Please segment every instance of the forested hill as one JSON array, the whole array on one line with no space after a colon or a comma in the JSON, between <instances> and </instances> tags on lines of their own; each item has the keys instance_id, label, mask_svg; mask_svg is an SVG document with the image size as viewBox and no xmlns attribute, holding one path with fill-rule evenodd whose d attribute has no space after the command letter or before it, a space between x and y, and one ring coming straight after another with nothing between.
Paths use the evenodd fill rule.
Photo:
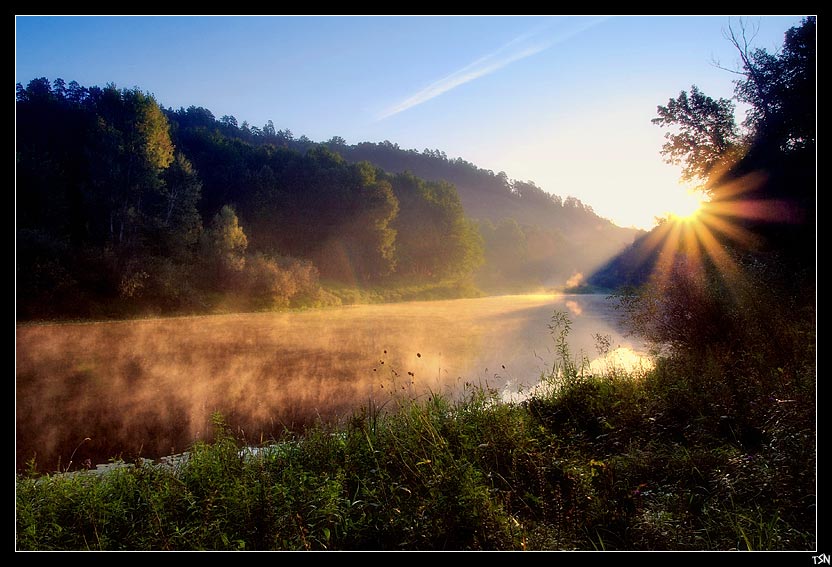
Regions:
<instances>
[{"instance_id":1,"label":"forested hill","mask_svg":"<svg viewBox=\"0 0 832 567\"><path fill-rule=\"evenodd\" d=\"M441 150L405 150L390 142L347 145L340 138L333 138L325 144L350 161L369 161L389 171L411 171L424 179L449 181L456 187L467 216L484 222L481 229L486 240L486 255L491 257L491 270L480 278L482 282L496 287L529 286L560 287L585 283L585 278L601 265L633 243L641 231L618 226L596 214L592 207L571 196L562 197L545 191L533 182L509 179L505 173L483 169L461 158L450 159ZM521 257L531 258L528 262L518 263L518 250ZM505 244L514 238L518 242L513 246ZM490 234L490 222L496 230Z\"/></svg>"},{"instance_id":2,"label":"forested hill","mask_svg":"<svg viewBox=\"0 0 832 567\"><path fill-rule=\"evenodd\" d=\"M632 241L635 231L618 228L575 199L551 196L530 182L512 181L459 159L450 161L440 152L403 151L391 143L348 146L337 138L321 144L276 128L271 121L259 129L228 115L217 119L207 108L166 108L139 88L84 87L73 81L39 79L16 87L16 273L18 318L116 316L134 313L198 312L217 308L244 309L339 303L344 298L330 293L340 288L442 288L444 294L519 291L575 284Z\"/></svg>"},{"instance_id":3,"label":"forested hill","mask_svg":"<svg viewBox=\"0 0 832 567\"><path fill-rule=\"evenodd\" d=\"M333 138L325 144L351 162L368 161L392 172L409 171L428 180L445 180L455 185L466 213L474 219L486 219L497 222L505 218L514 218L519 224L548 229L555 227L570 241L604 247L618 247L631 244L637 231L617 226L596 214L590 206L571 196L564 197L546 192L531 181L512 180L503 172L496 173L479 167L461 158L450 159L441 150L405 150L390 142L372 143L366 142L348 146L340 138ZM553 188L568 192L570 188Z\"/></svg>"},{"instance_id":4,"label":"forested hill","mask_svg":"<svg viewBox=\"0 0 832 567\"><path fill-rule=\"evenodd\" d=\"M428 181L453 184L467 218L474 220L483 239L485 263L475 274L476 283L487 291L521 291L539 287L554 288L583 281L588 274L633 243L642 231L620 227L596 214L591 206L574 197L548 193L531 181L512 180L503 172L495 173L460 158L450 159L440 150L404 149L392 142L347 144L343 138L336 136L320 144L302 136L296 138L290 130L276 130L271 120L261 128L238 122L234 116L224 116L218 120L206 109L193 107L175 112L169 111L172 120L192 128L217 130L228 136L256 145L288 148L304 153L315 147L324 146L350 163L370 163L390 173L410 173Z\"/></svg>"},{"instance_id":5,"label":"forested hill","mask_svg":"<svg viewBox=\"0 0 832 567\"><path fill-rule=\"evenodd\" d=\"M506 174L483 169L461 158L449 159L441 150L405 150L392 142L348 144L338 135L323 143L314 142L305 136L295 137L290 130L277 130L271 120L261 127L252 126L231 116L215 117L208 109L197 107L166 111L173 127L173 136L195 162L197 169L205 170L206 198L215 195L220 199L211 205L215 208L232 197L228 192L234 183L225 177L216 184L210 179L226 159L221 156L200 154L206 139L224 139L269 151L293 151L305 156L326 150L354 165L369 164L394 176L414 176L429 183L452 187L460 202L466 218L472 221L482 242L483 264L471 274L473 283L487 292L518 292L580 284L588 274L630 245L641 231L623 228L597 215L590 206L571 196L565 198L548 193L533 183L509 179ZM418 232L418 221L411 225Z\"/></svg>"}]
</instances>

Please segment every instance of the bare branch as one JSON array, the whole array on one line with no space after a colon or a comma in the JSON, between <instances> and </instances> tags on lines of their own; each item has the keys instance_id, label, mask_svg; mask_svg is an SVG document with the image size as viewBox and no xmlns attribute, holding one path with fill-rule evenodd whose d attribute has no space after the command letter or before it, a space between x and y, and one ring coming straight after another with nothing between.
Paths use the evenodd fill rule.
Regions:
<instances>
[{"instance_id":1,"label":"bare branch","mask_svg":"<svg viewBox=\"0 0 832 567\"><path fill-rule=\"evenodd\" d=\"M762 103L761 108L764 117L767 117L769 113L769 98L766 91L766 82L758 65L754 62L750 44L757 37L759 30L759 21L755 24L748 25L741 17L739 20L739 32L735 31L729 17L728 31L723 30L723 34L735 47L742 61L742 66L743 70L737 74L743 75L750 79L753 84Z\"/></svg>"},{"instance_id":2,"label":"bare branch","mask_svg":"<svg viewBox=\"0 0 832 567\"><path fill-rule=\"evenodd\" d=\"M744 76L745 74L744 72L738 69L731 69L722 65L718 59L711 57L711 65L718 69L726 71L733 74Z\"/></svg>"},{"instance_id":3,"label":"bare branch","mask_svg":"<svg viewBox=\"0 0 832 567\"><path fill-rule=\"evenodd\" d=\"M747 24L747 20L739 19L739 37L737 37L737 33L734 29L729 17L728 31L723 30L723 36L733 44L742 53L748 53L750 44L755 40L759 32L760 26L759 18L756 23Z\"/></svg>"}]
</instances>

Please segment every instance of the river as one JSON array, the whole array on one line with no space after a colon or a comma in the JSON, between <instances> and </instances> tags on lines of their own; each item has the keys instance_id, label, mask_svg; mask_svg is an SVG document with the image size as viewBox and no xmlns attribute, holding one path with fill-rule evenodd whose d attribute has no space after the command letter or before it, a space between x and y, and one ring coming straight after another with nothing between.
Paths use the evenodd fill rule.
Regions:
<instances>
[{"instance_id":1,"label":"river","mask_svg":"<svg viewBox=\"0 0 832 567\"><path fill-rule=\"evenodd\" d=\"M33 457L39 470L53 471L85 463L103 463L115 456L129 460L138 456L153 458L183 451L196 440L210 438L211 415L217 410L251 445L266 441L288 430L297 430L315 421L343 418L373 400L380 404L394 392L415 398L437 391L454 397L468 384L491 387L508 400L524 396L550 370L556 359L555 344L548 326L555 311L566 313L572 324L568 342L574 355L604 366L649 365L644 345L625 334L611 302L601 295L524 295L350 307L302 312L238 314L95 323L18 325L16 331L16 457L19 470ZM609 337L611 355L599 358L596 335Z\"/></svg>"}]
</instances>

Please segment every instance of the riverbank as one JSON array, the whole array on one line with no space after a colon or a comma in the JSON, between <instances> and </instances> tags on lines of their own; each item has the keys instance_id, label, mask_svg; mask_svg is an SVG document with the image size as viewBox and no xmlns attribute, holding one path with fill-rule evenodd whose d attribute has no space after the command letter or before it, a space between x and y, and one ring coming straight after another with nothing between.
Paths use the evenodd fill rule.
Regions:
<instances>
[{"instance_id":1,"label":"riverbank","mask_svg":"<svg viewBox=\"0 0 832 567\"><path fill-rule=\"evenodd\" d=\"M47 318L16 318L16 327L35 325L95 323L193 317L208 317L218 315L268 313L289 313L335 309L346 306L387 304L409 302L533 295L611 295L614 290L586 285L558 288L554 287L530 289L526 288L482 289L469 283L453 281L431 284L361 287L344 285L334 282L322 282L317 293L292 305L252 304L228 294L213 294L203 295L198 305L162 310L158 308L139 310L117 309L81 317L75 314L60 316L54 315Z\"/></svg>"},{"instance_id":2,"label":"riverbank","mask_svg":"<svg viewBox=\"0 0 832 567\"><path fill-rule=\"evenodd\" d=\"M522 403L506 403L495 390L469 384L462 398L453 400L439 393L414 399L397 390L380 403L370 403L339 425L317 423L298 434L288 434L259 453L241 456L241 448L253 445L247 433L214 414L214 441L194 443L185 461L173 468L141 466L115 469L104 475L17 477L16 545L19 550L779 550L807 552L816 549L816 488L814 374L797 371L790 380L746 379L740 397L725 396L724 369L715 364L691 366L680 359L666 359L642 375L619 371L590 375L565 349L544 384Z\"/></svg>"},{"instance_id":3,"label":"riverbank","mask_svg":"<svg viewBox=\"0 0 832 567\"><path fill-rule=\"evenodd\" d=\"M259 313L287 313L331 309L351 305L366 305L418 301L429 301L507 295L502 293L488 293L468 284L456 282L440 282L435 284L403 285L388 287L364 287L348 286L332 282L321 283L316 293L309 297L301 298L289 305L267 304L254 304L232 294L203 294L197 304L163 310L159 308L128 309L113 302L108 312L99 309L97 313L82 317L76 314L54 315L47 318L16 318L16 326L62 323L94 323L116 321L128 321L152 319Z\"/></svg>"}]
</instances>

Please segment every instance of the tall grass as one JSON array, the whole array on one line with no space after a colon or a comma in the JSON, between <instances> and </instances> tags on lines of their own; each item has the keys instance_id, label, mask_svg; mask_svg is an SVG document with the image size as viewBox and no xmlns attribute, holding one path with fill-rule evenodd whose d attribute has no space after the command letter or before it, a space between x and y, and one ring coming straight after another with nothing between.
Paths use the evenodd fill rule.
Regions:
<instances>
[{"instance_id":1,"label":"tall grass","mask_svg":"<svg viewBox=\"0 0 832 567\"><path fill-rule=\"evenodd\" d=\"M634 375L615 368L595 373L568 349L569 319L556 312L550 328L558 356L542 385L521 402L506 402L490 388L468 384L460 396L436 393L414 399L399 391L382 406L370 403L342 424L321 424L256 447L216 415L214 442L193 444L187 458L168 466L142 461L101 474L20 475L16 480L16 547L21 550L682 550L810 550L815 548L815 457L813 375L796 376L774 396L751 386L740 390L724 385L718 364L677 358L658 361L655 369ZM801 371L803 364L794 369L769 369L772 373Z\"/></svg>"}]
</instances>

